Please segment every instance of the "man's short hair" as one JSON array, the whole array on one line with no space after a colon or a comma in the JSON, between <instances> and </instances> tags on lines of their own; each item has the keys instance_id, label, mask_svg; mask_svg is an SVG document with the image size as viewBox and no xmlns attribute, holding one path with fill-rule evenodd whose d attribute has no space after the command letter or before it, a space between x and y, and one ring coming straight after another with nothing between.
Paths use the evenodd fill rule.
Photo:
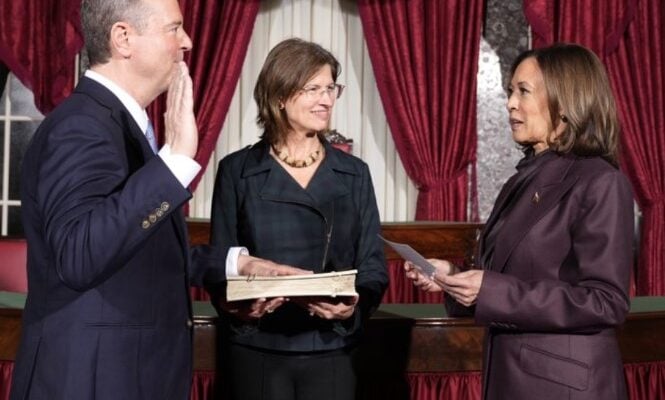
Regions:
<instances>
[{"instance_id":1,"label":"man's short hair","mask_svg":"<svg viewBox=\"0 0 665 400\"><path fill-rule=\"evenodd\" d=\"M147 20L149 8L142 0L83 0L81 6L81 23L85 44L90 66L107 63L111 56L110 41L110 35L111 27L116 23L122 21L129 23L135 28L140 31L147 25Z\"/></svg>"}]
</instances>

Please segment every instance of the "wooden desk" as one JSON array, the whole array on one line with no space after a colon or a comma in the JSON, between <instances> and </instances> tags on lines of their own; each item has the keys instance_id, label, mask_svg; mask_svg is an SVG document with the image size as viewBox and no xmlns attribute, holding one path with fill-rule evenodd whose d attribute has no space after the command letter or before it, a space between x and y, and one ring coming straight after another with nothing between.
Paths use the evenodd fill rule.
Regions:
<instances>
[{"instance_id":1,"label":"wooden desk","mask_svg":"<svg viewBox=\"0 0 665 400\"><path fill-rule=\"evenodd\" d=\"M366 334L358 351L359 399L374 399L399 400L427 398L458 398L458 388L465 387L464 399L478 400L480 393L480 374L484 328L475 325L471 319L447 318L442 304L384 304L368 323ZM665 297L633 299L631 312L625 324L617 330L631 399L652 400L665 397L661 388L665 362ZM407 243L427 257L447 258L473 266L478 235L482 224L426 222L382 224L382 233L387 239ZM218 336L214 309L208 303L194 302L194 370L193 385L203 393L212 392L214 385L225 378L216 373ZM6 373L15 357L20 335L22 310L25 298L22 294L0 292L0 367ZM415 290L404 278L398 255L386 247L391 284L399 289L388 301L399 302L409 301L416 302L440 302L440 299L412 296L398 285L408 284L408 290ZM205 220L189 220L188 224L191 244L207 244L209 235L209 222ZM196 400L209 400L214 397L199 394Z\"/></svg>"},{"instance_id":2,"label":"wooden desk","mask_svg":"<svg viewBox=\"0 0 665 400\"><path fill-rule=\"evenodd\" d=\"M429 372L475 371L481 370L482 343L484 332L483 328L476 326L471 319L446 318L444 306L437 304L384 304L370 320L360 356L362 369L374 371ZM408 223L386 223L382 225L382 234L389 240L408 243L427 257L461 259L468 264L473 264L477 241L482 224L429 222L412 222ZM665 298L635 298L632 304L631 312L626 323L619 330L619 342L625 363L632 363L665 360L665 342L660 338L665 337ZM194 302L194 368L200 371L211 371L216 369L216 315L209 303ZM21 311L24 301L24 295L0 292L0 360L13 360L19 340ZM209 220L188 220L190 242L194 245L209 242ZM386 258L390 261L399 261L399 256L390 249L386 247Z\"/></svg>"},{"instance_id":3,"label":"wooden desk","mask_svg":"<svg viewBox=\"0 0 665 400\"><path fill-rule=\"evenodd\" d=\"M462 260L469 265L473 265L474 257L477 247L477 241L483 224L475 223L449 222L432 222L417 222L391 223L382 223L382 236L389 240L404 243L408 243L417 251L429 258L437 258ZM191 245L205 244L209 243L210 220L200 219L190 219L187 221L190 243ZM401 260L400 256L389 247L385 245L386 260L391 261Z\"/></svg>"},{"instance_id":4,"label":"wooden desk","mask_svg":"<svg viewBox=\"0 0 665 400\"><path fill-rule=\"evenodd\" d=\"M480 371L482 360L482 345L484 337L484 328L476 325L471 318L447 318L443 305L415 304L382 305L369 322L360 354L360 369L375 373ZM624 363L633 363L665 360L665 311L665 297L639 297L633 299L630 313L625 324L618 329L618 337ZM214 314L196 317L195 344L195 369L202 370L214 369L215 339L216 335Z\"/></svg>"},{"instance_id":5,"label":"wooden desk","mask_svg":"<svg viewBox=\"0 0 665 400\"><path fill-rule=\"evenodd\" d=\"M364 342L359 352L360 372L365 373L389 375L406 372L432 372L477 371L481 370L482 342L485 329L475 325L472 319L462 318L448 318L442 305L393 304L382 306L369 322ZM665 360L665 301L665 297L639 297L633 299L630 314L625 324L617 330L624 363L633 363ZM216 369L216 315L213 308L207 303L197 302L194 307L194 369L200 371L212 371ZM0 360L14 360L20 336L21 312L25 295L0 291Z\"/></svg>"}]
</instances>

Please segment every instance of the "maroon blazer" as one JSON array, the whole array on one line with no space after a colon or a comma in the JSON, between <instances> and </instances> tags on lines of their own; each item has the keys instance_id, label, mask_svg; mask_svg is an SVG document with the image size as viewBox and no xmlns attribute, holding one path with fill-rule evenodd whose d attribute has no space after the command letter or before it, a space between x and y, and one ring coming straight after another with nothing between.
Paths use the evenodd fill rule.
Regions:
<instances>
[{"instance_id":1,"label":"maroon blazer","mask_svg":"<svg viewBox=\"0 0 665 400\"><path fill-rule=\"evenodd\" d=\"M633 241L633 199L629 183L621 172L600 158L581 158L573 156L553 156L541 165L503 220L500 230L497 234L491 265L482 266L485 270L475 309L475 318L478 323L488 326L485 348L484 399L571 399L627 399L622 363L614 328L623 322L629 309L628 293ZM505 189L498 197L493 213L501 208L506 199Z\"/></svg>"}]
</instances>

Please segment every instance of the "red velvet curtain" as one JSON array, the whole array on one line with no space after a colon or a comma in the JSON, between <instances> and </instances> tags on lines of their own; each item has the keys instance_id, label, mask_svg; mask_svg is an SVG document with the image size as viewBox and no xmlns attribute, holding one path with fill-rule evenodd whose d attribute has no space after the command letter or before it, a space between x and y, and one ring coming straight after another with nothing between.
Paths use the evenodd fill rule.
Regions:
<instances>
[{"instance_id":1,"label":"red velvet curtain","mask_svg":"<svg viewBox=\"0 0 665 400\"><path fill-rule=\"evenodd\" d=\"M435 374L431 373L414 373L406 374L410 393L410 400L436 400L440 399L477 400L481 398L481 390L482 378L480 372L466 372L462 373ZM624 364L624 375L626 379L628 395L630 400L658 400L665 399L665 361Z\"/></svg>"},{"instance_id":2,"label":"red velvet curtain","mask_svg":"<svg viewBox=\"0 0 665 400\"><path fill-rule=\"evenodd\" d=\"M618 105L623 127L622 146L623 164L632 183L642 215L642 221L638 267L635 274L637 295L665 296L665 70L665 1L645 1L638 2L634 19L615 52L609 55L606 60L611 80L618 98Z\"/></svg>"},{"instance_id":3,"label":"red velvet curtain","mask_svg":"<svg viewBox=\"0 0 665 400\"><path fill-rule=\"evenodd\" d=\"M75 57L82 47L83 42L79 27L79 12L80 0L0 0L0 58L23 84L32 90L37 108L44 114L50 111L72 91L74 83L74 67Z\"/></svg>"},{"instance_id":4,"label":"red velvet curtain","mask_svg":"<svg viewBox=\"0 0 665 400\"><path fill-rule=\"evenodd\" d=\"M626 379L629 399L634 400L658 400L665 399L665 362L659 360L658 362L642 363L624 364L624 372Z\"/></svg>"},{"instance_id":5,"label":"red velvet curtain","mask_svg":"<svg viewBox=\"0 0 665 400\"><path fill-rule=\"evenodd\" d=\"M214 149L236 87L260 4L260 0L225 0L213 1L191 0L180 0L180 6L183 13L184 28L193 40L193 50L187 53L185 59L189 67L194 86L194 102L196 118L199 131L199 148L195 159L204 168L190 186L191 191L195 189ZM163 114L165 110L165 95L151 105L149 111L158 136L163 142Z\"/></svg>"},{"instance_id":6,"label":"red velvet curtain","mask_svg":"<svg viewBox=\"0 0 665 400\"><path fill-rule=\"evenodd\" d=\"M8 400L11 383L11 379L13 371L14 363L13 361L0 360L0 400Z\"/></svg>"},{"instance_id":7,"label":"red velvet curtain","mask_svg":"<svg viewBox=\"0 0 665 400\"><path fill-rule=\"evenodd\" d=\"M237 83L261 0L225 0L221 1L179 0L184 18L184 24L194 43L193 50L186 55L194 82L195 108L200 139L200 144L196 159L205 169L219 135ZM49 112L72 91L74 79L74 61L83 44L79 16L80 0L0 0L0 60L34 93L36 106L43 113ZM163 129L164 98L150 107L151 119L159 136ZM200 178L200 174L192 183L191 188L195 188Z\"/></svg>"},{"instance_id":8,"label":"red velvet curtain","mask_svg":"<svg viewBox=\"0 0 665 400\"><path fill-rule=\"evenodd\" d=\"M200 287L190 286L189 294L192 301L209 301L210 297L208 293L204 288Z\"/></svg>"},{"instance_id":9,"label":"red velvet curtain","mask_svg":"<svg viewBox=\"0 0 665 400\"><path fill-rule=\"evenodd\" d=\"M461 372L459 373L411 373L407 375L407 379L410 389L410 399L415 400L437 400L444 399L467 400L477 400L481 399L481 392L482 376L480 372Z\"/></svg>"},{"instance_id":10,"label":"red velvet curtain","mask_svg":"<svg viewBox=\"0 0 665 400\"><path fill-rule=\"evenodd\" d=\"M525 14L534 32L534 44L539 47L556 41L577 42L594 50L606 65L614 90L623 128L622 143L622 166L632 183L638 203L643 213L638 264L635 271L636 295L665 295L665 287L665 181L665 143L663 139L665 123L665 98L665 54L663 44L665 37L665 6L662 1L609 0L601 2L586 2L578 0L524 0Z\"/></svg>"},{"instance_id":11,"label":"red velvet curtain","mask_svg":"<svg viewBox=\"0 0 665 400\"><path fill-rule=\"evenodd\" d=\"M579 43L591 49L601 58L615 50L627 27L634 15L636 0L615 0L593 1L571 0L524 0L523 5L525 15L532 29L533 47L538 48L560 41Z\"/></svg>"},{"instance_id":12,"label":"red velvet curtain","mask_svg":"<svg viewBox=\"0 0 665 400\"><path fill-rule=\"evenodd\" d=\"M412 373L406 374L406 380L409 399L418 400L435 400L442 399L473 400L480 399L481 391L481 372L461 372L459 373ZM630 400L654 400L665 399L665 362L659 362L624 364L624 371ZM214 371L194 371L192 385L190 393L190 400L214 400L214 389L216 377ZM0 400L8 400L14 361L0 361ZM373 399L377 388L373 388L366 396L360 396L364 399ZM386 384L387 388L386 394L396 393L390 382ZM382 398L398 398L386 396Z\"/></svg>"},{"instance_id":13,"label":"red velvet curtain","mask_svg":"<svg viewBox=\"0 0 665 400\"><path fill-rule=\"evenodd\" d=\"M480 34L483 21L484 2L480 0L455 0L439 1L417 0L358 0L358 7L378 88L396 147L408 175L417 184L419 191L416 212L416 220L467 220L468 168L476 160L476 80Z\"/></svg>"},{"instance_id":14,"label":"red velvet curtain","mask_svg":"<svg viewBox=\"0 0 665 400\"><path fill-rule=\"evenodd\" d=\"M213 400L215 392L215 381L216 375L215 371L194 371L192 381L190 392L190 400Z\"/></svg>"}]
</instances>

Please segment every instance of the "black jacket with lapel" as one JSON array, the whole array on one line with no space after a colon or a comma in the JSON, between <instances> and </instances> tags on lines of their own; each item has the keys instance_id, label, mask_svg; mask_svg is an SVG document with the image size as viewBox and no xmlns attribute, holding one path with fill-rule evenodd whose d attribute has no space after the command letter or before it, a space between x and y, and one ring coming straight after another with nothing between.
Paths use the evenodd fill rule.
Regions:
<instances>
[{"instance_id":1,"label":"black jacket with lapel","mask_svg":"<svg viewBox=\"0 0 665 400\"><path fill-rule=\"evenodd\" d=\"M326 321L308 316L307 311L294 304L286 304L273 313L262 318L260 325L247 325L228 316L224 319L232 329L232 341L262 348L282 350L305 351L336 349L355 343L363 320L377 307L387 284L387 276L382 246L377 236L380 231L379 217L368 167L364 162L325 144L325 157L305 190L270 156L268 143L262 141L252 146L230 155L220 162L214 194L212 222L212 244L221 247L244 245L255 256L317 272L358 269L356 285L361 297L361 303L354 317L343 323Z\"/></svg>"}]
</instances>

